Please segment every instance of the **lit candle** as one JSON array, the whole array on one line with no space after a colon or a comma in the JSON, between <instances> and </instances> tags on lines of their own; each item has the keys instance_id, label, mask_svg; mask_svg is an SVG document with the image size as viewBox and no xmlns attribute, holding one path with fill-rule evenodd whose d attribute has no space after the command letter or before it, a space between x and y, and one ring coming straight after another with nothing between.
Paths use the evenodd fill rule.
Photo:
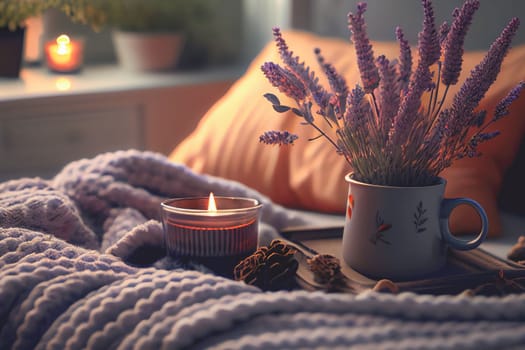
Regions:
<instances>
[{"instance_id":1,"label":"lit candle","mask_svg":"<svg viewBox=\"0 0 525 350\"><path fill-rule=\"evenodd\" d=\"M72 40L67 35L62 34L53 41L46 43L45 48L46 60L48 68L52 71L62 73L71 73L79 71L81 69L83 62L83 42Z\"/></svg>"},{"instance_id":2,"label":"lit candle","mask_svg":"<svg viewBox=\"0 0 525 350\"><path fill-rule=\"evenodd\" d=\"M161 203L163 224L166 244L168 255L173 257L194 260L208 266L213 270L224 275L231 275L236 264L241 260L254 252L257 248L259 213L262 206L258 201L254 199L235 197L215 197L211 192L209 197L180 198L167 200Z\"/></svg>"}]
</instances>

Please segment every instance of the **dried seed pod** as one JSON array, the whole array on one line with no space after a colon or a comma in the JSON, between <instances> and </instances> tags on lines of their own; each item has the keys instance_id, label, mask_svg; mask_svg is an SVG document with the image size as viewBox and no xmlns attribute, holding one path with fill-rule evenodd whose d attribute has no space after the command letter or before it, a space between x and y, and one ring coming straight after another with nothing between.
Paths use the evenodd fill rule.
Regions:
<instances>
[{"instance_id":1,"label":"dried seed pod","mask_svg":"<svg viewBox=\"0 0 525 350\"><path fill-rule=\"evenodd\" d=\"M522 278L510 279L506 277L504 272L500 270L497 275L495 279L491 282L485 283L480 285L473 289L473 293L476 295L493 296L502 296L510 294L516 294L525 292L525 288L521 282Z\"/></svg>"},{"instance_id":2,"label":"dried seed pod","mask_svg":"<svg viewBox=\"0 0 525 350\"><path fill-rule=\"evenodd\" d=\"M520 236L516 244L513 245L507 256L510 260L521 263L521 262L525 260L525 236L521 235L523 236Z\"/></svg>"},{"instance_id":3,"label":"dried seed pod","mask_svg":"<svg viewBox=\"0 0 525 350\"><path fill-rule=\"evenodd\" d=\"M399 288L395 283L390 280L386 279L382 279L377 282L373 288L374 291L381 292L388 292L393 294L397 294L399 292Z\"/></svg>"},{"instance_id":4,"label":"dried seed pod","mask_svg":"<svg viewBox=\"0 0 525 350\"><path fill-rule=\"evenodd\" d=\"M341 272L341 267L339 259L331 255L327 254L318 254L309 259L307 259L310 269L314 274L314 278L317 283L324 284L335 285L342 282L343 276Z\"/></svg>"}]
</instances>

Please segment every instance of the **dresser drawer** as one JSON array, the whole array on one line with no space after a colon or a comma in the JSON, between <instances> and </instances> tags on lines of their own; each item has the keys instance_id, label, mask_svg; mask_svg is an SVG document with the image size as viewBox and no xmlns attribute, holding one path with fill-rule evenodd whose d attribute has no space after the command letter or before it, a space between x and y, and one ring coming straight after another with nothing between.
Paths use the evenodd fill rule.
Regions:
<instances>
[{"instance_id":1,"label":"dresser drawer","mask_svg":"<svg viewBox=\"0 0 525 350\"><path fill-rule=\"evenodd\" d=\"M13 113L7 118L0 120L1 134L2 160L0 164L0 172L10 172L29 173L33 171L57 170L70 161L86 157L90 157L102 152L133 148L140 149L144 147L143 134L143 120L140 105L124 106L64 111L39 115L33 111L25 113L21 112Z\"/></svg>"}]
</instances>

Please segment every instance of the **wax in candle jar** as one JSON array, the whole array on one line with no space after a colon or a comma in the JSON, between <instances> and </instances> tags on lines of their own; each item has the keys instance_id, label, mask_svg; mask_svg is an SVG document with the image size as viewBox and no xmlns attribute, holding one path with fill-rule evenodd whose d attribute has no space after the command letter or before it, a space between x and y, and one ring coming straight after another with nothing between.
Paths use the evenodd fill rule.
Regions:
<instances>
[{"instance_id":1,"label":"wax in candle jar","mask_svg":"<svg viewBox=\"0 0 525 350\"><path fill-rule=\"evenodd\" d=\"M220 269L233 273L234 266L242 259L253 253L257 248L259 213L262 205L255 200L244 198L220 197L215 198L217 204L215 208L211 204L206 197L167 200L162 203L163 224L166 244L168 254L173 257L193 260L209 266L215 270Z\"/></svg>"},{"instance_id":2,"label":"wax in candle jar","mask_svg":"<svg viewBox=\"0 0 525 350\"><path fill-rule=\"evenodd\" d=\"M166 230L168 249L175 251L180 256L211 256L244 255L249 254L256 250L257 240L258 223L256 218L253 218L245 222L236 222L227 223L222 227L202 227L197 223L189 224L181 223L176 220L167 219L166 226Z\"/></svg>"}]
</instances>

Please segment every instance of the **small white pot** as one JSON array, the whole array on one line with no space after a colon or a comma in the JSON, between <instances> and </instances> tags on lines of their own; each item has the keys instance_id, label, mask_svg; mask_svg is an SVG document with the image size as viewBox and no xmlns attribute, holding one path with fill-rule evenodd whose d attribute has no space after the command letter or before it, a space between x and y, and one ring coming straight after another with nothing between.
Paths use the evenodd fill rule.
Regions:
<instances>
[{"instance_id":1,"label":"small white pot","mask_svg":"<svg viewBox=\"0 0 525 350\"><path fill-rule=\"evenodd\" d=\"M177 63L184 44L184 36L180 33L163 32L159 33L135 32L128 32L113 30L113 40L118 60L122 66L129 70L136 71L161 71L174 69Z\"/></svg>"}]
</instances>

